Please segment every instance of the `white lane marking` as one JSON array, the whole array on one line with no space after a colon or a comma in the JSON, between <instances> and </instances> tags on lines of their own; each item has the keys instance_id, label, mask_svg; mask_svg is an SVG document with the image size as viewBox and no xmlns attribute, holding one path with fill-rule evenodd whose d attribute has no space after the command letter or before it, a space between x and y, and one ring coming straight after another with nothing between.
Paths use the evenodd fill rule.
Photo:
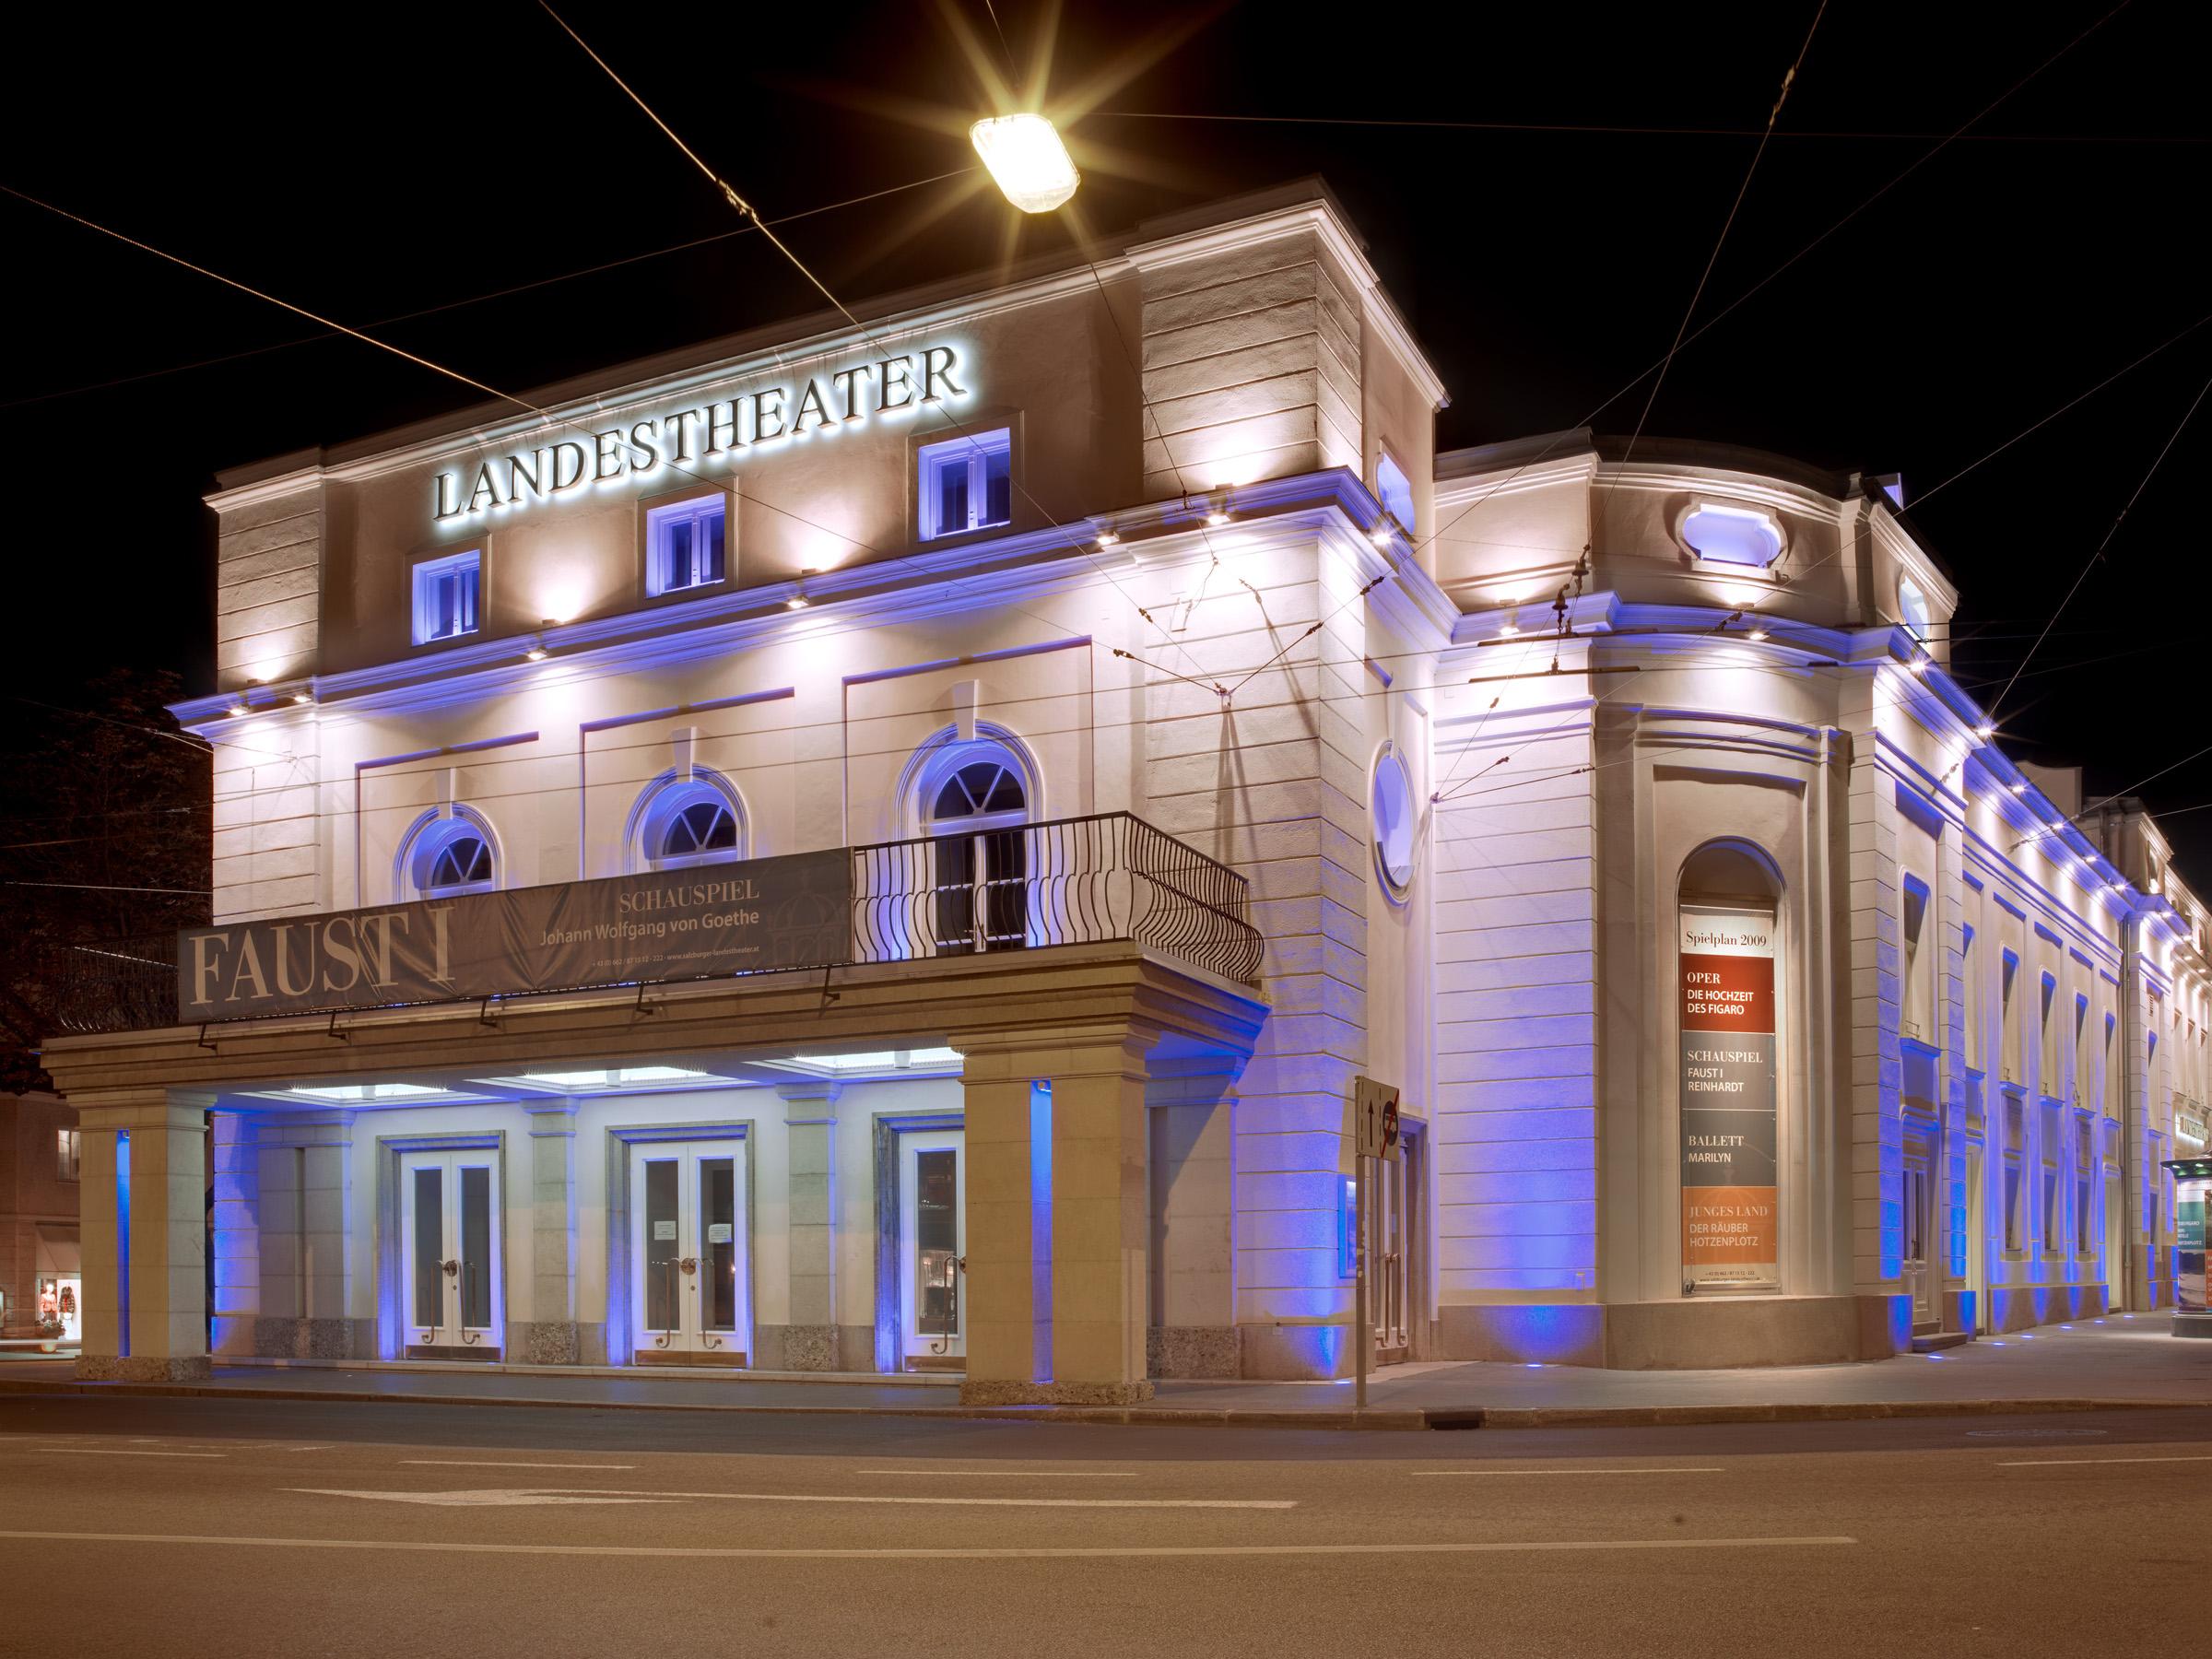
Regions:
<instances>
[{"instance_id":1,"label":"white lane marking","mask_svg":"<svg viewBox=\"0 0 2212 1659\"><path fill-rule=\"evenodd\" d=\"M1133 1469L853 1469L856 1476L988 1476L993 1480L1135 1480L1139 1472Z\"/></svg>"},{"instance_id":2,"label":"white lane marking","mask_svg":"<svg viewBox=\"0 0 2212 1659\"><path fill-rule=\"evenodd\" d=\"M2007 1467L2076 1466L2092 1465L2124 1464L2175 1464L2212 1462L2212 1454L2200 1455L2108 1457L2081 1459L2044 1460L2031 1460L1998 1463L1995 1467Z\"/></svg>"},{"instance_id":3,"label":"white lane marking","mask_svg":"<svg viewBox=\"0 0 2212 1659\"><path fill-rule=\"evenodd\" d=\"M432 1503L447 1500L481 1502L556 1500L573 1493L588 1500L638 1500L647 1501L688 1500L909 1506L1010 1507L1080 1509L1126 1509L1288 1510L1297 1507L1296 1500L1085 1500L1029 1498L672 1491L580 1488L534 1488L482 1489L457 1494L325 1488L286 1488L306 1494Z\"/></svg>"},{"instance_id":4,"label":"white lane marking","mask_svg":"<svg viewBox=\"0 0 2212 1659\"><path fill-rule=\"evenodd\" d=\"M403 1466L444 1466L541 1469L626 1471L633 1469L635 1465L618 1465L566 1463L508 1462L478 1460L401 1460Z\"/></svg>"},{"instance_id":5,"label":"white lane marking","mask_svg":"<svg viewBox=\"0 0 2212 1659\"><path fill-rule=\"evenodd\" d=\"M0 1531L0 1538L27 1541L221 1546L249 1547L661 1559L997 1559L1297 1557L1417 1554L1430 1555L1824 1547L1854 1547L1860 1540L1848 1535L1427 1543L1359 1543L1265 1546L1145 1546L1076 1547L759 1548L508 1544L193 1535L115 1534L45 1531Z\"/></svg>"},{"instance_id":6,"label":"white lane marking","mask_svg":"<svg viewBox=\"0 0 2212 1659\"><path fill-rule=\"evenodd\" d=\"M1727 1471L1720 1465L1699 1465L1679 1469L1415 1469L1416 1476L1724 1476Z\"/></svg>"},{"instance_id":7,"label":"white lane marking","mask_svg":"<svg viewBox=\"0 0 2212 1659\"><path fill-rule=\"evenodd\" d=\"M41 1449L50 1453L72 1454L207 1459L222 1459L226 1453L204 1452L119 1449L54 1446Z\"/></svg>"},{"instance_id":8,"label":"white lane marking","mask_svg":"<svg viewBox=\"0 0 2212 1659\"><path fill-rule=\"evenodd\" d=\"M502 1488L460 1489L429 1492L369 1491L293 1488L325 1495L446 1507L509 1507L603 1504L649 1504L668 1500L626 1494L580 1495L557 1491Z\"/></svg>"}]
</instances>

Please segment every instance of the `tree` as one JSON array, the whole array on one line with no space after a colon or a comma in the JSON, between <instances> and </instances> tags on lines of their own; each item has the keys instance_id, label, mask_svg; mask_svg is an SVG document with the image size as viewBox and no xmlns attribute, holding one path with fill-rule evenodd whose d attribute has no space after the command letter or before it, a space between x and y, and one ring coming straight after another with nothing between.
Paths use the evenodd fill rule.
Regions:
<instances>
[{"instance_id":1,"label":"tree","mask_svg":"<svg viewBox=\"0 0 2212 1659\"><path fill-rule=\"evenodd\" d=\"M210 876L210 769L207 747L180 729L165 705L182 694L177 675L126 667L106 672L77 689L46 698L11 697L11 717L0 726L0 755L7 783L0 794L0 1090L51 1088L37 1052L45 1039L69 1031L127 1029L173 1021L175 932L208 921Z\"/></svg>"}]
</instances>

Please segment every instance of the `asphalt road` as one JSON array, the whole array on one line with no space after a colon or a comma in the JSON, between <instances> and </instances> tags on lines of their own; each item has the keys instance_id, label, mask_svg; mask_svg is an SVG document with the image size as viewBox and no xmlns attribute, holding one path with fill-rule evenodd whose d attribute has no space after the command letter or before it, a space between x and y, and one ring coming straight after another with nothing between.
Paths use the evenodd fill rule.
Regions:
<instances>
[{"instance_id":1,"label":"asphalt road","mask_svg":"<svg viewBox=\"0 0 2212 1659\"><path fill-rule=\"evenodd\" d=\"M2203 1583L2212 1558L2212 1411L1626 1430L1350 1433L159 1399L0 1396L0 1653L329 1654L1132 1653L1787 1654L2069 1655L2197 1651L2206 1624Z\"/></svg>"}]
</instances>

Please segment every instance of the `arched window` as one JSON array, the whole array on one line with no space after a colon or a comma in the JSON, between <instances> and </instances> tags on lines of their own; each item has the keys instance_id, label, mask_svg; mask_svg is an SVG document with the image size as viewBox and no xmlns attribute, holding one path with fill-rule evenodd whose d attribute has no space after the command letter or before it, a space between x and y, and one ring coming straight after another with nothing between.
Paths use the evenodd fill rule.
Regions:
<instances>
[{"instance_id":1,"label":"arched window","mask_svg":"<svg viewBox=\"0 0 2212 1659\"><path fill-rule=\"evenodd\" d=\"M988 737L943 743L923 767L918 793L922 832L933 841L931 866L936 955L1021 947L1028 940L1030 853L1023 828L1030 820L1033 789L1025 765L1009 746Z\"/></svg>"},{"instance_id":2,"label":"arched window","mask_svg":"<svg viewBox=\"0 0 2212 1659\"><path fill-rule=\"evenodd\" d=\"M742 804L733 786L718 774L694 768L689 777L680 779L672 771L654 781L633 812L630 837L633 868L668 869L742 859L747 853L747 826Z\"/></svg>"},{"instance_id":3,"label":"arched window","mask_svg":"<svg viewBox=\"0 0 2212 1659\"><path fill-rule=\"evenodd\" d=\"M404 894L423 899L445 898L492 890L497 887L498 860L490 828L472 808L455 807L426 815L410 830L398 862L398 885Z\"/></svg>"}]
</instances>

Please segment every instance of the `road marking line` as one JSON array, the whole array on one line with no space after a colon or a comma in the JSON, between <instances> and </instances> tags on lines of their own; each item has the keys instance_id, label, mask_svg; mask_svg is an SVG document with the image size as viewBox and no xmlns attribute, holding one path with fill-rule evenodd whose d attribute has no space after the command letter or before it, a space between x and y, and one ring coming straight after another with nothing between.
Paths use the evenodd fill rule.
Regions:
<instances>
[{"instance_id":1,"label":"road marking line","mask_svg":"<svg viewBox=\"0 0 2212 1659\"><path fill-rule=\"evenodd\" d=\"M53 1446L41 1449L49 1453L85 1455L101 1455L212 1459L221 1459L228 1454L216 1453Z\"/></svg>"},{"instance_id":2,"label":"road marking line","mask_svg":"<svg viewBox=\"0 0 2212 1659\"><path fill-rule=\"evenodd\" d=\"M1700 1465L1684 1469L1415 1469L1416 1476L1720 1476L1727 1471L1720 1465Z\"/></svg>"},{"instance_id":3,"label":"road marking line","mask_svg":"<svg viewBox=\"0 0 2212 1659\"><path fill-rule=\"evenodd\" d=\"M504 1462L475 1460L401 1460L403 1466L453 1466L502 1468L625 1471L634 1469L635 1465L607 1465L568 1463Z\"/></svg>"},{"instance_id":4,"label":"road marking line","mask_svg":"<svg viewBox=\"0 0 2212 1659\"><path fill-rule=\"evenodd\" d=\"M2112 1464L2171 1464L2212 1462L2212 1454L2202 1455L2113 1457L2054 1460L2030 1460L1998 1463L1997 1467L2067 1466Z\"/></svg>"},{"instance_id":5,"label":"road marking line","mask_svg":"<svg viewBox=\"0 0 2212 1659\"><path fill-rule=\"evenodd\" d=\"M50 1531L0 1531L0 1538L24 1541L224 1546L251 1547L655 1559L1015 1559L1303 1557L1344 1555L1542 1553L1618 1550L1710 1549L1856 1546L1860 1540L1849 1535L1426 1543L1359 1543L1264 1546L1144 1546L1078 1547L990 1547L769 1548L543 1545L194 1535L116 1534Z\"/></svg>"},{"instance_id":6,"label":"road marking line","mask_svg":"<svg viewBox=\"0 0 2212 1659\"><path fill-rule=\"evenodd\" d=\"M995 1480L1133 1480L1140 1475L1138 1469L853 1469L856 1476L988 1476Z\"/></svg>"},{"instance_id":7,"label":"road marking line","mask_svg":"<svg viewBox=\"0 0 2212 1659\"><path fill-rule=\"evenodd\" d=\"M481 1489L459 1494L325 1488L285 1488L305 1494L418 1502L462 1501L487 1503L566 1500L571 1495L586 1501L688 1500L909 1506L1007 1507L1083 1509L1125 1509L1287 1510L1297 1507L1297 1500L1083 1500L1031 1498L801 1494L794 1493L662 1491L603 1488L536 1488Z\"/></svg>"}]
</instances>

